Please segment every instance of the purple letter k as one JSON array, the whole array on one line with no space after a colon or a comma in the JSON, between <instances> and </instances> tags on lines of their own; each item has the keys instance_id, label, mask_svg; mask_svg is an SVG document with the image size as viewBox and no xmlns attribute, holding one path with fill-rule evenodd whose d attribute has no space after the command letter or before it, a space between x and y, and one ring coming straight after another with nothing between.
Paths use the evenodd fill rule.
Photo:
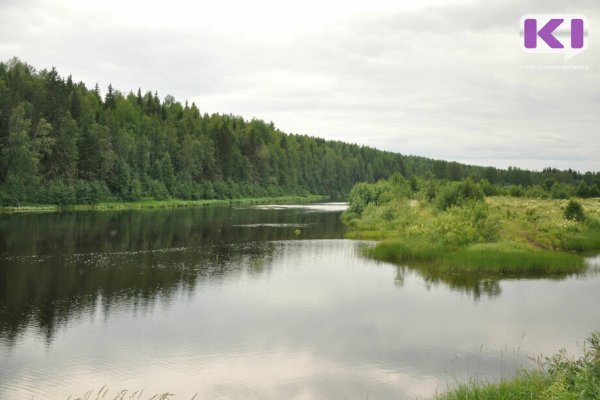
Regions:
<instances>
[{"instance_id":1,"label":"purple letter k","mask_svg":"<svg viewBox=\"0 0 600 400\"><path fill-rule=\"evenodd\" d=\"M526 19L524 22L524 32L525 48L537 48L537 35L551 48L565 48L552 34L557 27L561 25L564 19L551 19L537 32L537 23L536 19Z\"/></svg>"}]
</instances>

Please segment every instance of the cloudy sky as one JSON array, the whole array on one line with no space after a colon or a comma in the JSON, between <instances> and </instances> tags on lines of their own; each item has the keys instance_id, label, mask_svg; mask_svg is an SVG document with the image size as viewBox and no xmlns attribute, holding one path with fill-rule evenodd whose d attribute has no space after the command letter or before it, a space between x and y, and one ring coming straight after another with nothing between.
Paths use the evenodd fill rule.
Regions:
<instances>
[{"instance_id":1,"label":"cloudy sky","mask_svg":"<svg viewBox=\"0 0 600 400\"><path fill-rule=\"evenodd\" d=\"M231 113L274 122L283 131L365 144L382 149L468 163L506 167L510 165L539 169L548 166L600 171L600 42L595 33L600 24L600 2L596 0L446 0L294 1L127 1L123 0L71 1L0 0L0 60L16 56L40 69L55 66L61 74L105 89L110 82L118 90L157 90L160 96L171 94L181 101L194 101L203 112ZM520 49L519 20L524 13L581 13L588 19L589 49L568 61L558 54L526 54ZM523 66L565 66L580 66L583 70L527 70Z\"/></svg>"}]
</instances>

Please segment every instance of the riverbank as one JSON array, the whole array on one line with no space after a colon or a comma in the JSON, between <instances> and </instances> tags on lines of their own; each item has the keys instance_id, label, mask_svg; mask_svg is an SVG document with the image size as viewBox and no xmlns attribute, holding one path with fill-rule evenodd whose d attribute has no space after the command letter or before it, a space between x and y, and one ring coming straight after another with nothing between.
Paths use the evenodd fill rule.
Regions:
<instances>
[{"instance_id":1,"label":"riverbank","mask_svg":"<svg viewBox=\"0 0 600 400\"><path fill-rule=\"evenodd\" d=\"M317 202L329 200L329 196L317 195L309 195L307 196L287 196L255 198L221 199L185 200L173 199L157 201L158 200L149 200L133 202L103 202L96 204L85 204L64 206L52 205L27 205L15 207L0 207L0 214L25 213L31 213L73 211L108 211L125 210L148 209L181 208L214 206L233 205L253 205L274 203L281 204L301 203L301 204Z\"/></svg>"},{"instance_id":2,"label":"riverbank","mask_svg":"<svg viewBox=\"0 0 600 400\"><path fill-rule=\"evenodd\" d=\"M521 369L514 378L503 380L498 383L480 383L474 382L461 385L446 393L436 396L435 400L493 400L497 399L532 400L544 400L549 399L560 400L583 399L600 399L600 332L596 332L586 339L582 354L577 358L572 358L563 350L550 357L539 359L537 368L530 371Z\"/></svg>"},{"instance_id":3,"label":"riverbank","mask_svg":"<svg viewBox=\"0 0 600 400\"><path fill-rule=\"evenodd\" d=\"M427 200L427 188L412 191L405 180L378 182L372 185L362 184L350 196L349 210L343 215L343 220L350 229L347 237L354 239L367 239L380 241L374 247L365 249L366 254L375 259L396 263L425 263L441 272L452 272L522 274L538 273L559 274L583 271L586 267L584 256L600 252L600 199L577 199L576 203L582 208L582 215L575 218L565 218L565 210L569 204L568 200L522 198L506 196L484 197L477 185L472 182L451 183Z\"/></svg>"}]
</instances>

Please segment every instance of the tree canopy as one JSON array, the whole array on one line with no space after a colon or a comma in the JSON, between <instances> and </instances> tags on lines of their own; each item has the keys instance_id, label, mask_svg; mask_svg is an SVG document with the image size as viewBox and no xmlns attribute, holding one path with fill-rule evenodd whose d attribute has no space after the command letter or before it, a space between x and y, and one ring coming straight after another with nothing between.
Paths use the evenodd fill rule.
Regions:
<instances>
[{"instance_id":1,"label":"tree canopy","mask_svg":"<svg viewBox=\"0 0 600 400\"><path fill-rule=\"evenodd\" d=\"M600 184L600 175L590 173L583 175L575 171L546 170L540 173L514 168L506 170L473 166L400 154L342 142L282 132L271 123L255 119L249 121L235 115L202 113L196 104L180 103L170 95L161 100L156 92L121 93L110 84L103 99L97 86L90 90L82 83L75 83L70 76L65 79L54 69L37 71L26 63L13 59L0 65L0 205L17 205L27 203L50 203L57 204L90 203L106 200L132 201L149 198L158 199L173 198L190 199L251 197L315 193L344 198L357 181L375 182L398 172L406 177L433 174L439 178L459 180L469 176L478 179L484 178L492 183L528 185L539 184L578 184L582 193L592 193Z\"/></svg>"}]
</instances>

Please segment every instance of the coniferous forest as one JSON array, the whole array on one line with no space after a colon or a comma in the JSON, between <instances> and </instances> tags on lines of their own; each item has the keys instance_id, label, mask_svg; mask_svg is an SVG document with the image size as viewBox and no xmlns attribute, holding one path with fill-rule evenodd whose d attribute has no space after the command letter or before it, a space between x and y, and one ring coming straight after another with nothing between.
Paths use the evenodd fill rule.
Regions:
<instances>
[{"instance_id":1,"label":"coniferous forest","mask_svg":"<svg viewBox=\"0 0 600 400\"><path fill-rule=\"evenodd\" d=\"M123 93L109 85L103 97L98 87L90 88L63 77L54 69L37 71L17 58L0 64L0 205L47 204L92 204L103 201L134 201L146 199L220 199L288 195L321 194L336 198L345 198L354 184L361 181L374 182L398 172L406 176L431 176L439 179L460 180L467 177L523 191L534 186L557 192L559 197L577 194L583 197L599 196L600 173L584 173L552 169L536 172L512 167L506 170L468 165L399 154L347 143L282 132L272 124L256 119L249 121L235 115L202 113L198 105L178 102L171 95L161 99L156 92Z\"/></svg>"}]
</instances>

